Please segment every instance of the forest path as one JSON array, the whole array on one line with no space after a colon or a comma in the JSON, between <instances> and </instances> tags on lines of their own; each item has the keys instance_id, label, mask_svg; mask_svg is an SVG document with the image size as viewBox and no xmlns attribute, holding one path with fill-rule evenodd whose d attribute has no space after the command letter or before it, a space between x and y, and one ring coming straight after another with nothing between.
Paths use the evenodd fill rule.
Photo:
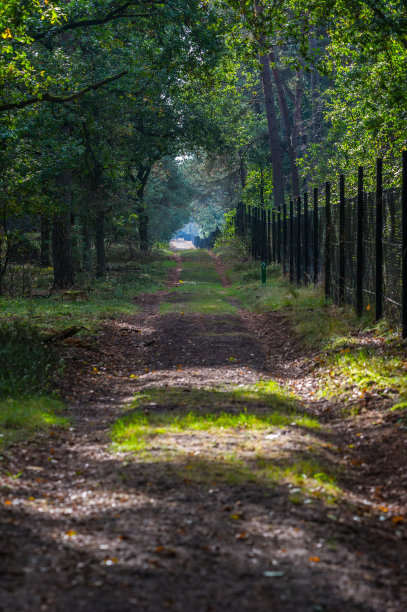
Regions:
<instances>
[{"instance_id":1,"label":"forest path","mask_svg":"<svg viewBox=\"0 0 407 612\"><path fill-rule=\"evenodd\" d=\"M0 518L4 536L0 556L0 611L31 610L117 612L161 612L169 609L177 612L370 611L400 612L407 608L406 575L402 560L407 558L406 540L402 523L381 520L386 510L356 495L355 477L346 472L343 449L352 444L355 435L330 418L327 402L307 401L305 392L298 400L271 378L299 387L307 383L301 360L306 353L289 334L282 314L256 315L241 311L227 285L223 268L217 259L199 251L175 256L179 262L170 275L168 289L138 297L139 313L103 324L94 347L70 349L63 391L71 406L72 424L68 431L56 430L6 454ZM116 446L112 447L111 429L125 411L127 416L115 430Z\"/></svg>"}]
</instances>

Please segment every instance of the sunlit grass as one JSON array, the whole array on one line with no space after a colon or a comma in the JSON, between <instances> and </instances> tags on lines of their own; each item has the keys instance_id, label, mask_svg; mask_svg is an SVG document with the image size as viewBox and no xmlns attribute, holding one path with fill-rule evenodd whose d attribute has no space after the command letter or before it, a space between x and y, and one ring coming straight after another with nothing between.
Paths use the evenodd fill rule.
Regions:
<instances>
[{"instance_id":1,"label":"sunlit grass","mask_svg":"<svg viewBox=\"0 0 407 612\"><path fill-rule=\"evenodd\" d=\"M321 427L317 420L294 410L294 401L275 382L271 381L231 392L216 390L151 389L138 394L130 411L116 422L112 430L113 451L132 454L134 461L159 464L166 475L194 482L224 482L232 485L256 482L266 487L282 485L298 488L292 492L292 503L307 503L306 499L320 498L325 502L333 502L341 493L336 481L336 472L329 468L314 432ZM294 452L286 449L294 438L298 449ZM283 427L285 431L281 438L279 432Z\"/></svg>"},{"instance_id":2,"label":"sunlit grass","mask_svg":"<svg viewBox=\"0 0 407 612\"><path fill-rule=\"evenodd\" d=\"M23 440L26 441L33 437L38 431L42 431L56 426L61 427L66 427L69 423L69 419L62 415L64 408L64 404L59 400L51 396L41 396L39 397L9 398L0 401L0 447Z\"/></svg>"},{"instance_id":3,"label":"sunlit grass","mask_svg":"<svg viewBox=\"0 0 407 612\"><path fill-rule=\"evenodd\" d=\"M165 302L160 305L160 313L165 314L175 312L209 314L235 314L237 310L236 306L230 304L225 295L217 291L211 290L206 290L199 289L189 295L184 299L180 295L180 300L175 302Z\"/></svg>"},{"instance_id":4,"label":"sunlit grass","mask_svg":"<svg viewBox=\"0 0 407 612\"><path fill-rule=\"evenodd\" d=\"M237 310L236 306L231 304L228 298L228 292L223 289L213 260L206 251L190 251L183 254L182 272L179 286L174 290L179 299L175 300L169 300L160 305L160 313L165 314L175 312L209 314L235 314Z\"/></svg>"},{"instance_id":5,"label":"sunlit grass","mask_svg":"<svg viewBox=\"0 0 407 612\"><path fill-rule=\"evenodd\" d=\"M399 409L403 410L403 404L407 404L407 359L404 351L396 346L390 346L380 342L367 347L356 346L352 339L343 338L341 344L342 348L328 350L319 360L320 395L324 395L329 397L338 395L347 396L357 393L362 397L366 394L372 393L385 394L394 398Z\"/></svg>"}]
</instances>

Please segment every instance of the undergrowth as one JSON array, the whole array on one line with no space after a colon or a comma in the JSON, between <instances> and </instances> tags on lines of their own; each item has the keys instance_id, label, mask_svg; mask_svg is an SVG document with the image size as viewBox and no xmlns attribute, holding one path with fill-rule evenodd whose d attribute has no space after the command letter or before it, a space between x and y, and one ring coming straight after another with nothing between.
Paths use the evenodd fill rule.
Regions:
<instances>
[{"instance_id":1,"label":"undergrowth","mask_svg":"<svg viewBox=\"0 0 407 612\"><path fill-rule=\"evenodd\" d=\"M63 404L55 396L56 379L63 369L62 352L45 339L57 331L75 325L84 327L82 334L92 333L103 320L134 312L137 308L133 298L140 292L159 290L164 287L168 269L176 264L168 250L151 252L136 261L114 264L104 278L95 280L89 285L79 286L68 292L44 293L46 283L51 280L50 269L36 275L34 266L30 268L32 275L31 286L38 295L27 297L0 297L0 445L32 437L39 430L54 426L64 426L69 421L61 415Z\"/></svg>"},{"instance_id":2,"label":"undergrowth","mask_svg":"<svg viewBox=\"0 0 407 612\"><path fill-rule=\"evenodd\" d=\"M24 320L13 320L8 322L0 321L0 447L21 440L26 440L33 436L37 431L57 425L66 425L67 419L60 414L65 406L52 394L52 387L56 377L62 366L61 360L57 350L45 344L44 337L35 326Z\"/></svg>"}]
</instances>

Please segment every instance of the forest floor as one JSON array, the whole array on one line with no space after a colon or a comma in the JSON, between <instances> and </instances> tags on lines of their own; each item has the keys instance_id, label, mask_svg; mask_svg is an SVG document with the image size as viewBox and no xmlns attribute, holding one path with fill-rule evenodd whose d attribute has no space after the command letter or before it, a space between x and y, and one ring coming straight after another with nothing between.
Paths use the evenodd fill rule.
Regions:
<instances>
[{"instance_id":1,"label":"forest floor","mask_svg":"<svg viewBox=\"0 0 407 612\"><path fill-rule=\"evenodd\" d=\"M85 342L67 345L61 395L69 406L70 427L56 428L4 449L0 472L1 494L0 609L5 612L34 611L141 612L233 612L372 611L401 612L407 609L407 434L386 407L385 397L363 398L364 409L345 409L337 399L318 395L318 372L315 368L315 353L300 342L283 312L253 313L242 308L231 290L224 266L215 255L199 251L174 254L178 264L169 271L166 289L136 297L137 312L108 320ZM366 344L370 337L361 335L357 340Z\"/></svg>"}]
</instances>

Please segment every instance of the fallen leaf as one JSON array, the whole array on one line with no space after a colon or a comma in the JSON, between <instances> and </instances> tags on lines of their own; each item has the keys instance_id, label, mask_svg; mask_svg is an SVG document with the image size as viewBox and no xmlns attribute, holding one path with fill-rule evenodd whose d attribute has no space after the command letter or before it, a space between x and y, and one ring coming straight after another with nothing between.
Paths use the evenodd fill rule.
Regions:
<instances>
[{"instance_id":1,"label":"fallen leaf","mask_svg":"<svg viewBox=\"0 0 407 612\"><path fill-rule=\"evenodd\" d=\"M320 562L320 557L316 556L311 556L310 558L309 556L309 561L312 562Z\"/></svg>"},{"instance_id":2,"label":"fallen leaf","mask_svg":"<svg viewBox=\"0 0 407 612\"><path fill-rule=\"evenodd\" d=\"M77 532L72 529L69 529L66 533L65 535L69 537L73 537L77 535Z\"/></svg>"},{"instance_id":3,"label":"fallen leaf","mask_svg":"<svg viewBox=\"0 0 407 612\"><path fill-rule=\"evenodd\" d=\"M393 524L397 525L398 524L404 522L404 516L400 515L396 516L393 516L391 520L392 520Z\"/></svg>"}]
</instances>

